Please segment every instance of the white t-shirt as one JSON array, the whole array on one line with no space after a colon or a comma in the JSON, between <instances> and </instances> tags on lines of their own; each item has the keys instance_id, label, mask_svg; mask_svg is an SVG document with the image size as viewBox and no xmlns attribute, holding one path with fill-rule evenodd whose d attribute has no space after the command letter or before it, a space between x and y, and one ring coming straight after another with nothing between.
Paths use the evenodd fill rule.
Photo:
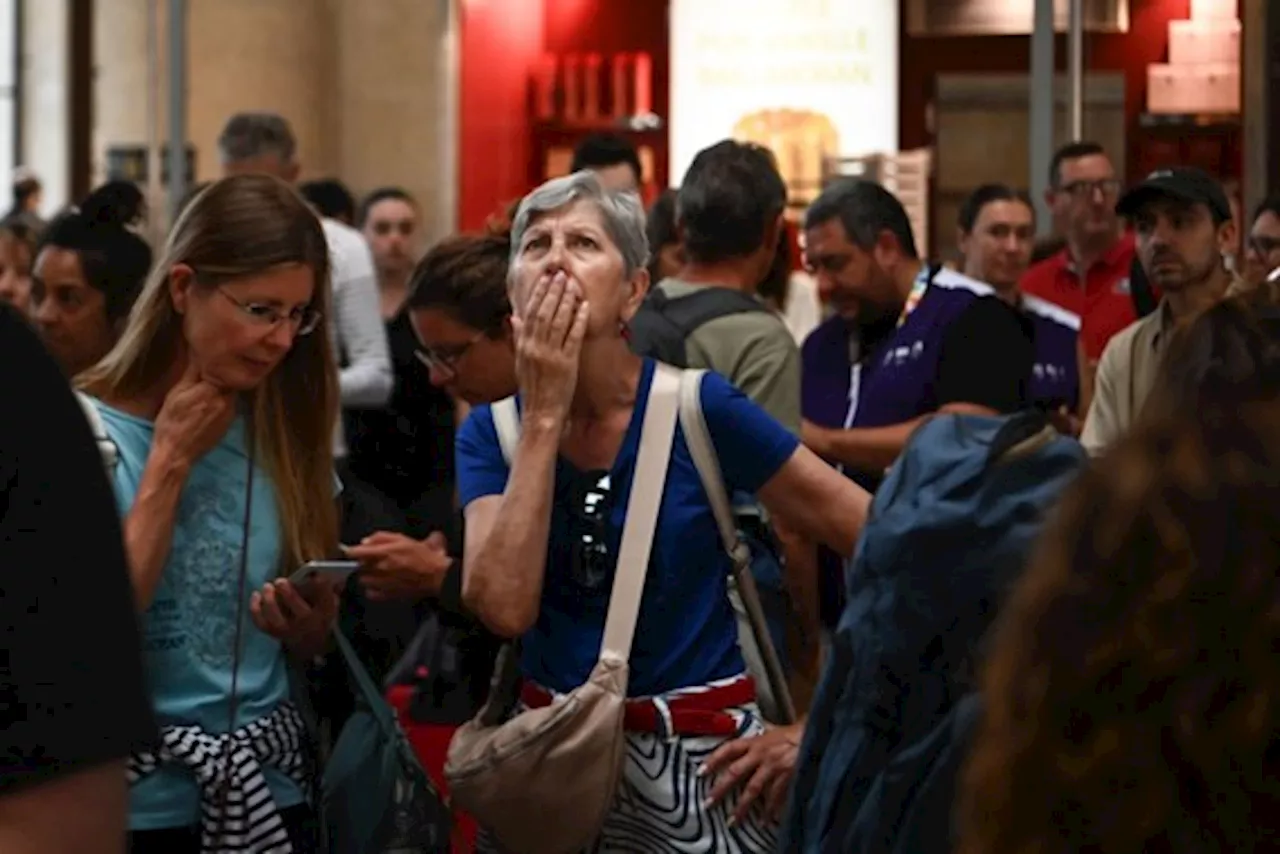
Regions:
<instances>
[{"instance_id":1,"label":"white t-shirt","mask_svg":"<svg viewBox=\"0 0 1280 854\"><path fill-rule=\"evenodd\" d=\"M343 408L377 408L385 405L391 397L394 378L385 328L382 319L375 266L370 248L359 232L333 219L321 218L330 253L332 294L331 316L327 320L330 335L340 360L340 397ZM345 456L346 449L340 420L335 435L335 456Z\"/></svg>"}]
</instances>

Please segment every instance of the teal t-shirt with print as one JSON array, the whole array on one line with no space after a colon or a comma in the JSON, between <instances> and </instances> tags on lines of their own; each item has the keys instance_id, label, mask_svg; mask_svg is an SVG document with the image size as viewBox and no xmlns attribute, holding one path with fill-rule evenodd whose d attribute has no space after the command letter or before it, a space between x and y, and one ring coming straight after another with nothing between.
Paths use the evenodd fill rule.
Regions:
<instances>
[{"instance_id":1,"label":"teal t-shirt with print","mask_svg":"<svg viewBox=\"0 0 1280 854\"><path fill-rule=\"evenodd\" d=\"M192 468L181 496L169 555L153 600L141 619L144 662L159 726L194 725L213 735L228 732L236 613L244 620L236 692L239 696L234 728L239 728L272 712L290 696L287 665L281 643L256 628L249 613L249 596L279 574L282 548L278 510L270 477L260 465L254 471L245 596L240 598L239 580L248 469L245 420L238 417L220 443ZM143 830L195 825L200 819L199 790L190 769L169 764L137 782L130 791L130 829ZM153 423L97 402L106 430L120 451L113 481L122 516L133 506L154 435ZM279 809L296 805L306 798L286 775L268 766L264 774Z\"/></svg>"}]
</instances>

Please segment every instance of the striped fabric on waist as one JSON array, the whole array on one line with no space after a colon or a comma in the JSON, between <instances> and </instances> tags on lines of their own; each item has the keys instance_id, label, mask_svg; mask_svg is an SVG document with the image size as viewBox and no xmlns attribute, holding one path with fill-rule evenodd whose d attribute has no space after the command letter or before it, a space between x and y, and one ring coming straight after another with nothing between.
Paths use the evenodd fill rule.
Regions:
<instances>
[{"instance_id":1,"label":"striped fabric on waist","mask_svg":"<svg viewBox=\"0 0 1280 854\"><path fill-rule=\"evenodd\" d=\"M139 752L130 757L127 774L130 785L168 764L180 764L193 772L201 793L201 854L294 854L294 849L263 774L263 766L273 766L286 774L305 791L308 785L307 728L295 705L286 702L269 715L226 735L212 735L195 726L170 726L163 729L159 749L154 752Z\"/></svg>"}]
</instances>

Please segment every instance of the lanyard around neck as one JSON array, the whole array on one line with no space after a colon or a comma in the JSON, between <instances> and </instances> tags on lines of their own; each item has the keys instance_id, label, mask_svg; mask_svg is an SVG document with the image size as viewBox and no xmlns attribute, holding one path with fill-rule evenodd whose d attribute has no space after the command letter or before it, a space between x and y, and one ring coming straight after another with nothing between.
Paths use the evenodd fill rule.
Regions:
<instances>
[{"instance_id":1,"label":"lanyard around neck","mask_svg":"<svg viewBox=\"0 0 1280 854\"><path fill-rule=\"evenodd\" d=\"M927 267L919 273L907 298L897 322L897 328L901 328L911 314L918 306L929 286L935 272Z\"/></svg>"}]
</instances>

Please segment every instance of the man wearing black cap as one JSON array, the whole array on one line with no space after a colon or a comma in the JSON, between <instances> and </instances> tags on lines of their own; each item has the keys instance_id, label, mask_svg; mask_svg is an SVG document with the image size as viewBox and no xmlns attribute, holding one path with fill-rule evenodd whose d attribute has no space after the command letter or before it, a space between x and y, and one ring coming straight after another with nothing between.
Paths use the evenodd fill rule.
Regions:
<instances>
[{"instance_id":1,"label":"man wearing black cap","mask_svg":"<svg viewBox=\"0 0 1280 854\"><path fill-rule=\"evenodd\" d=\"M1099 454L1123 435L1139 413L1154 382L1159 362L1173 330L1223 298L1237 283L1223 259L1236 239L1230 204L1220 184L1200 169L1174 168L1154 172L1120 199L1116 211L1131 223L1137 236L1138 257L1149 280L1164 296L1158 309L1114 336L1107 345L1099 364L1095 392L1080 440L1091 454Z\"/></svg>"}]
</instances>

